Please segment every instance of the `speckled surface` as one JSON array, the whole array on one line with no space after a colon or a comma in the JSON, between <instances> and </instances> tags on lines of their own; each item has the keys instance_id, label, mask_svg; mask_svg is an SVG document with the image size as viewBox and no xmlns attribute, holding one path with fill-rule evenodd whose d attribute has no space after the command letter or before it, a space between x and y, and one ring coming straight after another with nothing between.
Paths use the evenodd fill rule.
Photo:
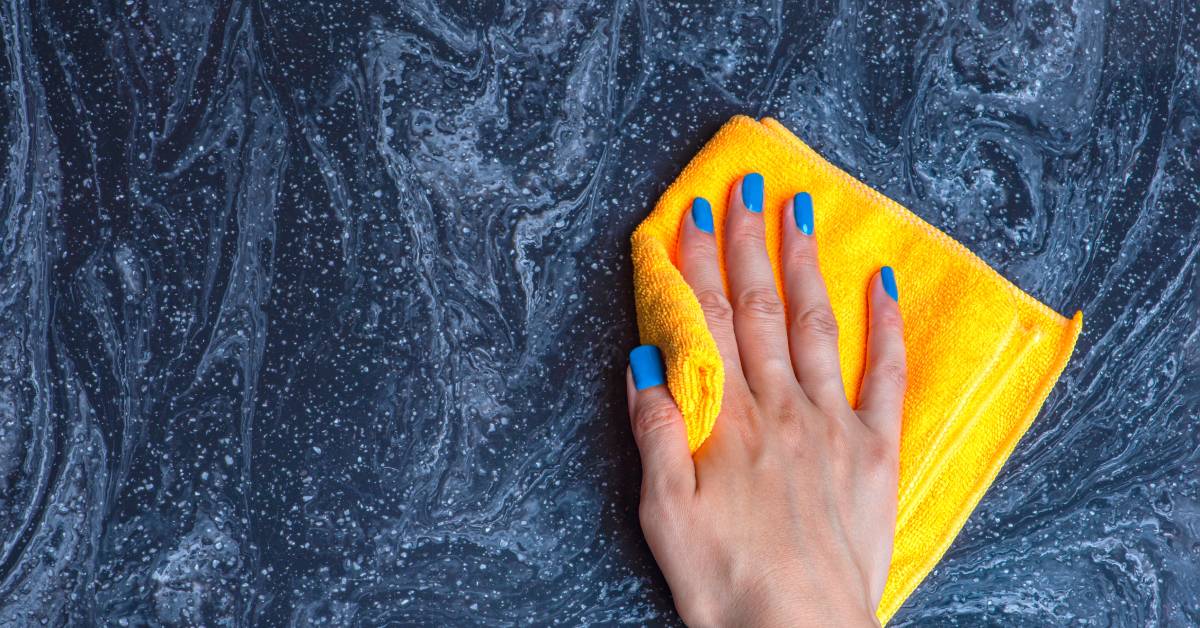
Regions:
<instances>
[{"instance_id":1,"label":"speckled surface","mask_svg":"<svg viewBox=\"0 0 1200 628\"><path fill-rule=\"evenodd\" d=\"M1075 358L1034 426L941 565L896 617L896 624L1193 625L1200 623L1200 87L1200 16L1194 2L766 3L558 2L56 2L12 0L2 5L4 174L0 205L0 625L380 625L674 623L672 604L635 524L638 465L626 425L622 373L634 336L627 235L694 150L731 114L774 115L834 161L961 240L1022 287L1064 313L1083 308L1088 319Z\"/></svg>"}]
</instances>

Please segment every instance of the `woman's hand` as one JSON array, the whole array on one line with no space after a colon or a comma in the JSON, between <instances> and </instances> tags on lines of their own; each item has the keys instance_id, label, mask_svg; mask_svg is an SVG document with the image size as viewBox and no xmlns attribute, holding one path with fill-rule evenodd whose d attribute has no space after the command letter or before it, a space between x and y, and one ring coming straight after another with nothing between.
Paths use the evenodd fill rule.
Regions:
<instances>
[{"instance_id":1,"label":"woman's hand","mask_svg":"<svg viewBox=\"0 0 1200 628\"><path fill-rule=\"evenodd\" d=\"M712 434L694 456L690 455L682 416L664 384L662 360L657 348L646 346L633 350L628 389L632 427L643 465L640 519L647 541L670 586L679 613L689 625L876 625L875 611L887 577L895 528L900 420L905 384L905 359L895 280L890 268L883 268L869 283L870 324L868 358L858 408L851 408L844 393L837 343L837 327L819 268L811 198L802 192L789 202L782 230L782 264L788 308L780 300L765 246L762 175L750 174L733 186L724 229L729 292L724 291L710 209L705 199L697 199L682 225L678 256L681 273L696 294L723 359L726 381L722 408Z\"/></svg>"}]
</instances>

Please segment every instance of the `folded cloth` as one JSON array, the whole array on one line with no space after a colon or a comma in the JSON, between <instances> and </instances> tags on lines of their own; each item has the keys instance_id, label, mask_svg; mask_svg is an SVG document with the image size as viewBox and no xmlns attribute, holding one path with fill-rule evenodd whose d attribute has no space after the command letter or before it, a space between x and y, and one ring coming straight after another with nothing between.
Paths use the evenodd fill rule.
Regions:
<instances>
[{"instance_id":1,"label":"folded cloth","mask_svg":"<svg viewBox=\"0 0 1200 628\"><path fill-rule=\"evenodd\" d=\"M738 177L755 170L766 178L765 214L768 251L783 295L779 264L780 226L786 198L807 190L814 200L820 265L839 327L842 373L849 402L856 402L865 361L868 324L867 285L882 265L894 266L903 294L899 304L904 320L909 382L903 409L897 530L887 587L876 614L885 623L940 559L1038 411L1071 355L1082 324L1081 312L1067 320L1004 279L970 251L917 216L826 161L775 120L736 116L724 125L675 180L631 238L636 304L641 341L663 350L669 387L686 420L689 444L694 452L710 434L720 409L724 379L722 361L695 296L676 268L677 240L681 219L696 196L711 201L719 249L723 249L721 226L729 190Z\"/></svg>"}]
</instances>

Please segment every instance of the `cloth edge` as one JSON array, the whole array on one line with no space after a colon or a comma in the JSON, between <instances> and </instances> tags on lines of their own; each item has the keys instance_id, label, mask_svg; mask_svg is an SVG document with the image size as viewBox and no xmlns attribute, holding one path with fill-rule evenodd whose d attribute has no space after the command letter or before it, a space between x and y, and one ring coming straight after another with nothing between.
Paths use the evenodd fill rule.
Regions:
<instances>
[{"instance_id":1,"label":"cloth edge","mask_svg":"<svg viewBox=\"0 0 1200 628\"><path fill-rule=\"evenodd\" d=\"M1002 467L1006 464L1017 444L1035 420L1073 354L1079 336L1082 331L1083 311L1077 311L1071 319L1063 318L1064 323L1060 337L1060 348L1054 360L1046 370L1017 425L998 452L1004 454L994 458L985 475L986 481L978 483L968 502L969 506L961 510L951 522L950 532L921 566L922 576L896 592L895 598L898 602L877 609L877 618L885 625L902 606L944 556L983 497L993 484Z\"/></svg>"}]
</instances>

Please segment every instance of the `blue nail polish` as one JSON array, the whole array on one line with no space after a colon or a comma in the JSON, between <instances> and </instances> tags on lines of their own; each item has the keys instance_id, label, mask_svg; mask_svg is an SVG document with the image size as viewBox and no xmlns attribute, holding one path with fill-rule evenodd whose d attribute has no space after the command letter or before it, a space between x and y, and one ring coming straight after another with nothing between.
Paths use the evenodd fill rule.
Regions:
<instances>
[{"instance_id":1,"label":"blue nail polish","mask_svg":"<svg viewBox=\"0 0 1200 628\"><path fill-rule=\"evenodd\" d=\"M893 269L889 266L883 266L880 271L881 280L884 290L893 300L898 302L898 289Z\"/></svg>"},{"instance_id":2,"label":"blue nail polish","mask_svg":"<svg viewBox=\"0 0 1200 628\"><path fill-rule=\"evenodd\" d=\"M692 203L691 214L695 225L702 231L709 234L714 234L714 225L712 212L710 203L705 198L695 198Z\"/></svg>"},{"instance_id":3,"label":"blue nail polish","mask_svg":"<svg viewBox=\"0 0 1200 628\"><path fill-rule=\"evenodd\" d=\"M810 194L806 192L800 192L795 195L793 201L793 215L796 226L800 231L806 235L812 235L814 230L814 211L812 198Z\"/></svg>"},{"instance_id":4,"label":"blue nail polish","mask_svg":"<svg viewBox=\"0 0 1200 628\"><path fill-rule=\"evenodd\" d=\"M636 390L642 390L665 383L665 368L660 350L655 345L641 345L630 352L629 359Z\"/></svg>"},{"instance_id":5,"label":"blue nail polish","mask_svg":"<svg viewBox=\"0 0 1200 628\"><path fill-rule=\"evenodd\" d=\"M747 210L756 213L760 213L763 209L764 187L764 179L762 175L758 173L750 173L743 178L741 190L743 203Z\"/></svg>"}]
</instances>

